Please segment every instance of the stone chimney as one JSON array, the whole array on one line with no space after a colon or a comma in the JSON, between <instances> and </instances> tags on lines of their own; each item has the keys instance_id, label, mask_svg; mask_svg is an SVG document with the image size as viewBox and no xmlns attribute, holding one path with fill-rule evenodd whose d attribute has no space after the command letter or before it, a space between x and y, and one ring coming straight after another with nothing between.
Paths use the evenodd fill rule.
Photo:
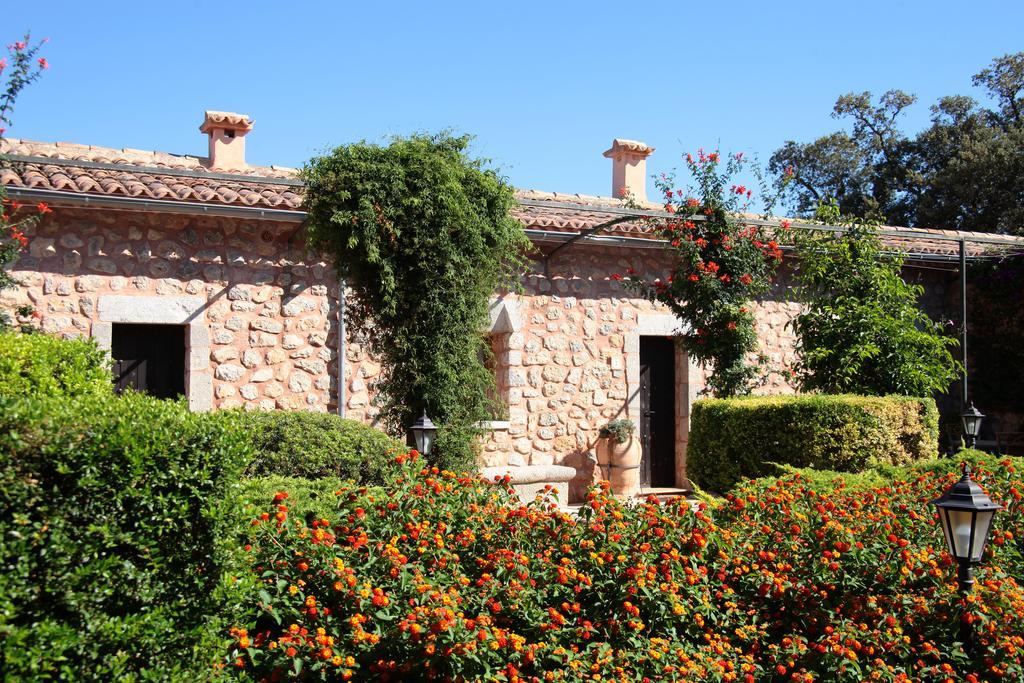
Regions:
<instances>
[{"instance_id":1,"label":"stone chimney","mask_svg":"<svg viewBox=\"0 0 1024 683\"><path fill-rule=\"evenodd\" d=\"M603 156L613 159L612 188L612 197L623 197L628 193L640 202L646 202L646 158L656 150L639 141L615 139L610 149L604 152Z\"/></svg>"},{"instance_id":2,"label":"stone chimney","mask_svg":"<svg viewBox=\"0 0 1024 683\"><path fill-rule=\"evenodd\" d=\"M226 171L240 171L248 168L245 159L245 143L244 136L253 129L253 121L247 115L228 112L206 111L204 121L199 130L209 136L208 166L211 170Z\"/></svg>"}]
</instances>

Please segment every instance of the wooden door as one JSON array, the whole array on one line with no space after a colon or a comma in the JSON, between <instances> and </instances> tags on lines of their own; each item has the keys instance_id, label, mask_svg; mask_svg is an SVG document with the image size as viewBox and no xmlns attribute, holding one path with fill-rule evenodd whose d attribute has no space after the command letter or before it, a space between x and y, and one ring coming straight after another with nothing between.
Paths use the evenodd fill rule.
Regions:
<instances>
[{"instance_id":1,"label":"wooden door","mask_svg":"<svg viewBox=\"0 0 1024 683\"><path fill-rule=\"evenodd\" d=\"M118 393L129 387L159 398L176 398L185 394L185 327L177 325L139 324L115 324L113 328L111 353L113 360L114 385Z\"/></svg>"},{"instance_id":2,"label":"wooden door","mask_svg":"<svg viewBox=\"0 0 1024 683\"><path fill-rule=\"evenodd\" d=\"M646 487L673 487L675 482L675 343L670 337L640 337L640 382L639 391L641 418L639 427L643 454L641 462L641 484Z\"/></svg>"}]
</instances>

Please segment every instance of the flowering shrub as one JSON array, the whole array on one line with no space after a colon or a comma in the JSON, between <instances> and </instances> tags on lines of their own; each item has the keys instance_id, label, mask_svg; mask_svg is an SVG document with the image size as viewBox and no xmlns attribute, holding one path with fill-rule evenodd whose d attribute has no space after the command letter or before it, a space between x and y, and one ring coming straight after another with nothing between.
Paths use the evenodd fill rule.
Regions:
<instances>
[{"instance_id":1,"label":"flowering shrub","mask_svg":"<svg viewBox=\"0 0 1024 683\"><path fill-rule=\"evenodd\" d=\"M764 360L759 355L757 366L748 362L758 347L750 300L767 292L782 254L778 244L761 226L744 223L741 214L749 208L754 191L731 181L745 165L742 153L730 156L722 169L719 152L705 153L700 150L697 160L687 154L686 163L696 183L696 197L674 186L674 178L663 175L657 184L664 197L664 209L675 218L651 220L652 227L675 250L675 266L665 277L649 282L630 269L623 281L652 301L664 303L689 329L678 336L691 357L713 369L708 385L717 397L748 394ZM769 212L774 201L766 197ZM624 279L620 273L614 279Z\"/></svg>"},{"instance_id":2,"label":"flowering shrub","mask_svg":"<svg viewBox=\"0 0 1024 683\"><path fill-rule=\"evenodd\" d=\"M10 121L11 113L18 95L24 87L36 80L49 65L45 58L36 56L44 42L32 44L30 36L26 35L24 39L8 45L9 59L5 57L0 58L0 77L4 78L0 95L0 142ZM17 285L7 271L8 266L14 262L28 243L25 231L35 224L41 216L52 210L43 202L30 207L7 198L4 187L0 184L0 289L12 288ZM24 327L31 327L29 322L33 312L31 306L24 306L16 312ZM10 325L10 319L6 312L0 310L0 329ZM4 163L4 158L0 154L0 163Z\"/></svg>"},{"instance_id":3,"label":"flowering shrub","mask_svg":"<svg viewBox=\"0 0 1024 683\"><path fill-rule=\"evenodd\" d=\"M387 496L355 487L337 490L337 511L329 518L293 519L287 491L278 492L269 508L253 520L246 542L248 570L238 580L251 586L243 615L231 630L232 645L223 668L254 679L555 681L559 680L784 681L1015 681L1024 676L1024 591L1015 577L1022 577L1022 482L1014 463L1006 459L978 469L978 480L1009 509L996 517L989 554L974 593L965 600L956 593L952 563L928 503L956 478L911 471L890 485L866 490L819 493L798 475L743 487L719 505L692 510L686 502L625 506L597 487L574 519L543 499L523 508L505 488L425 466L414 452L399 456ZM955 642L961 618L973 622L978 634L974 657Z\"/></svg>"}]
</instances>

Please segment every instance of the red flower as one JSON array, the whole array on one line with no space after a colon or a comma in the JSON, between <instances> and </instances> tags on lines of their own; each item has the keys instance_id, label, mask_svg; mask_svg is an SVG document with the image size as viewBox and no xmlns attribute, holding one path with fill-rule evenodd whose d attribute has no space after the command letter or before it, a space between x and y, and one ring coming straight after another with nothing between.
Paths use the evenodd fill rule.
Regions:
<instances>
[{"instance_id":1,"label":"red flower","mask_svg":"<svg viewBox=\"0 0 1024 683\"><path fill-rule=\"evenodd\" d=\"M47 204L43 202L39 202L37 205L37 209L40 214L52 213L52 209L49 208Z\"/></svg>"},{"instance_id":2,"label":"red flower","mask_svg":"<svg viewBox=\"0 0 1024 683\"><path fill-rule=\"evenodd\" d=\"M38 59L38 63L41 69L48 69L49 65L47 60L45 58L41 57Z\"/></svg>"}]
</instances>

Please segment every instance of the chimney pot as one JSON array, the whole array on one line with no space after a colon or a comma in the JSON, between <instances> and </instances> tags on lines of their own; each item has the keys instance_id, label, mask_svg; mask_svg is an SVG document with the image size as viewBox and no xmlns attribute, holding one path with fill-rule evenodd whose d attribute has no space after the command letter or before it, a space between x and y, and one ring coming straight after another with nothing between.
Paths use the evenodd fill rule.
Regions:
<instances>
[{"instance_id":1,"label":"chimney pot","mask_svg":"<svg viewBox=\"0 0 1024 683\"><path fill-rule=\"evenodd\" d=\"M245 158L245 143L244 136L252 130L254 122L248 115L229 112L206 111L204 121L199 130L209 136L208 166L213 170L233 171L244 170L248 168Z\"/></svg>"},{"instance_id":2,"label":"chimney pot","mask_svg":"<svg viewBox=\"0 0 1024 683\"><path fill-rule=\"evenodd\" d=\"M656 150L642 142L623 139L614 139L611 148L604 152L603 156L613 159L612 190L612 195L616 197L622 197L627 194L631 195L638 201L642 203L647 201L646 192L646 158Z\"/></svg>"}]
</instances>

